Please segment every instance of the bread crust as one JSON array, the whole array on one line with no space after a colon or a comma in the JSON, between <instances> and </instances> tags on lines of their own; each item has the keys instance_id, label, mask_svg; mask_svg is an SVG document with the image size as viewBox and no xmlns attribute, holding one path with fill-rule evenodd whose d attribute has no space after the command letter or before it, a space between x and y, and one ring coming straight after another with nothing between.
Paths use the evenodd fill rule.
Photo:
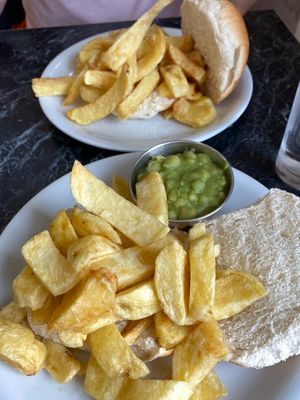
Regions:
<instances>
[{"instance_id":1,"label":"bread crust","mask_svg":"<svg viewBox=\"0 0 300 400\"><path fill-rule=\"evenodd\" d=\"M185 34L191 34L195 42L195 47L203 56L208 67L208 71L207 90L209 95L216 104L223 100L234 90L242 75L248 58L249 50L249 40L246 26L241 15L235 6L227 0L184 0L181 9L182 20L181 25L182 29Z\"/></svg>"}]
</instances>

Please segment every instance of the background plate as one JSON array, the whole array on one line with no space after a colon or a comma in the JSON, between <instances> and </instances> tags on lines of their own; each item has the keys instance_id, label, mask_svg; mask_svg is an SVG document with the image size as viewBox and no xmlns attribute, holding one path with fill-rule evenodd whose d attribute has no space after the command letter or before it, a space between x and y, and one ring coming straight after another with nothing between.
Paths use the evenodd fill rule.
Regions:
<instances>
[{"instance_id":1,"label":"background plate","mask_svg":"<svg viewBox=\"0 0 300 400\"><path fill-rule=\"evenodd\" d=\"M167 120L159 115L147 120L130 120L120 121L112 115L92 124L84 126L78 125L72 122L64 115L67 109L73 107L62 107L62 97L58 96L40 97L39 102L44 113L51 123L63 132L77 140L97 147L120 151L142 151L159 143L166 141L180 139L190 139L198 141L204 141L223 131L238 119L247 107L252 96L253 86L252 76L247 65L238 85L229 97L216 107L218 117L212 123L200 129L195 129L182 124L174 120ZM66 49L52 60L43 72L42 77L56 77L70 75L74 73L76 55L80 52L81 47L95 36L83 40ZM182 30L174 28L164 28L167 33L173 35L180 35ZM106 36L105 33L96 36Z\"/></svg>"}]
</instances>

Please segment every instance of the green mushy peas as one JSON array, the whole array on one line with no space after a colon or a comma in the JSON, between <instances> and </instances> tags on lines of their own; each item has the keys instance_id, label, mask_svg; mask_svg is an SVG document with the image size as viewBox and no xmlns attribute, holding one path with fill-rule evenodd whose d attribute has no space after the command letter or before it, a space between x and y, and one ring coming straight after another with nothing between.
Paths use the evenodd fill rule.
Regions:
<instances>
[{"instance_id":1,"label":"green mushy peas","mask_svg":"<svg viewBox=\"0 0 300 400\"><path fill-rule=\"evenodd\" d=\"M168 211L170 219L192 219L207 214L217 208L224 200L229 190L229 180L226 172L227 166L222 167L216 164L209 155L202 153L196 153L193 148L177 154L165 156L160 155L151 158L147 165L138 173L137 180L139 181L151 171L156 171L161 174L166 190L168 201Z\"/></svg>"}]
</instances>

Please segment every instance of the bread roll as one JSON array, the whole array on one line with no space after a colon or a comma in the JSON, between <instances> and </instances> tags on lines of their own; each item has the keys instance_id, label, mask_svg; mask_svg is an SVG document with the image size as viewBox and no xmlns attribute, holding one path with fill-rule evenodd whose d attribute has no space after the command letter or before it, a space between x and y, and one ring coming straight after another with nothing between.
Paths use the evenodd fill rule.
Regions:
<instances>
[{"instance_id":1,"label":"bread roll","mask_svg":"<svg viewBox=\"0 0 300 400\"><path fill-rule=\"evenodd\" d=\"M195 42L195 47L202 55L208 68L207 91L215 104L219 103L223 100L233 91L240 79L244 70L247 61L249 49L249 43L247 30L242 16L233 4L227 0L184 0L181 9L181 13L182 19L181 26L184 33L192 35Z\"/></svg>"}]
</instances>

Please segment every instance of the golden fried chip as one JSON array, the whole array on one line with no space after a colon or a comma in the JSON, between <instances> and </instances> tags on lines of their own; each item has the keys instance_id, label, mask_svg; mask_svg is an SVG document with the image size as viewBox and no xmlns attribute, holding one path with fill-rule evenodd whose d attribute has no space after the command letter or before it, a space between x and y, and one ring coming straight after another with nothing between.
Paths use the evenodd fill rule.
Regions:
<instances>
[{"instance_id":1,"label":"golden fried chip","mask_svg":"<svg viewBox=\"0 0 300 400\"><path fill-rule=\"evenodd\" d=\"M206 232L206 228L204 223L202 222L198 222L191 228L189 230L188 235L188 239L190 243L191 241L199 238L205 234Z\"/></svg>"},{"instance_id":2,"label":"golden fried chip","mask_svg":"<svg viewBox=\"0 0 300 400\"><path fill-rule=\"evenodd\" d=\"M19 324L0 317L0 358L21 372L27 375L35 375L42 368L46 355L46 348L43 343L37 340L31 330Z\"/></svg>"},{"instance_id":3,"label":"golden fried chip","mask_svg":"<svg viewBox=\"0 0 300 400\"><path fill-rule=\"evenodd\" d=\"M143 282L135 286L118 293L115 300L115 311L118 316L122 319L129 320L138 320L152 315L161 310L161 306L155 290L154 282L152 280L147 282Z\"/></svg>"},{"instance_id":4,"label":"golden fried chip","mask_svg":"<svg viewBox=\"0 0 300 400\"><path fill-rule=\"evenodd\" d=\"M215 319L220 320L228 318L240 312L252 304L260 298L266 295L266 291L262 283L253 275L237 270L218 270L217 272L216 289L214 302L212 310Z\"/></svg>"},{"instance_id":5,"label":"golden fried chip","mask_svg":"<svg viewBox=\"0 0 300 400\"><path fill-rule=\"evenodd\" d=\"M0 317L13 322L20 323L23 321L26 315L26 309L20 307L13 301L0 309Z\"/></svg>"},{"instance_id":6,"label":"golden fried chip","mask_svg":"<svg viewBox=\"0 0 300 400\"><path fill-rule=\"evenodd\" d=\"M106 52L102 54L102 60L111 70L116 71L122 66L131 55L135 53L141 44L146 33L152 22L158 13L165 7L174 0L159 0L145 13L130 27L126 31L120 35L114 43Z\"/></svg>"},{"instance_id":7,"label":"golden fried chip","mask_svg":"<svg viewBox=\"0 0 300 400\"><path fill-rule=\"evenodd\" d=\"M170 91L172 93L173 97L178 98L187 95L189 91L189 83L180 66L173 64L169 65L163 66L160 67L160 71L164 79L167 84Z\"/></svg>"},{"instance_id":8,"label":"golden fried chip","mask_svg":"<svg viewBox=\"0 0 300 400\"><path fill-rule=\"evenodd\" d=\"M149 372L149 370L145 364L141 360L136 357L115 325L109 325L91 333L88 338L92 354L108 376L113 377L128 376L133 379L135 379L146 376Z\"/></svg>"},{"instance_id":9,"label":"golden fried chip","mask_svg":"<svg viewBox=\"0 0 300 400\"><path fill-rule=\"evenodd\" d=\"M174 242L163 249L158 256L155 263L155 288L163 310L168 317L174 322L180 325L184 325L187 316L188 304L188 293L189 291L187 254L181 245L176 240Z\"/></svg>"},{"instance_id":10,"label":"golden fried chip","mask_svg":"<svg viewBox=\"0 0 300 400\"><path fill-rule=\"evenodd\" d=\"M80 237L84 237L90 235L97 235L102 236L118 244L122 244L119 234L112 228L112 226L100 217L79 208L80 207L75 207L72 212L71 221L76 233Z\"/></svg>"},{"instance_id":11,"label":"golden fried chip","mask_svg":"<svg viewBox=\"0 0 300 400\"><path fill-rule=\"evenodd\" d=\"M14 280L12 284L13 297L16 303L21 307L27 307L33 310L41 308L44 304L50 295L49 291L43 286L42 286L29 266L25 266L21 272L17 276Z\"/></svg>"},{"instance_id":12,"label":"golden fried chip","mask_svg":"<svg viewBox=\"0 0 300 400\"><path fill-rule=\"evenodd\" d=\"M86 65L74 78L68 90L67 95L64 100L63 105L67 106L75 102L76 99L80 97L80 88L81 86L84 82L84 75L88 67Z\"/></svg>"},{"instance_id":13,"label":"golden fried chip","mask_svg":"<svg viewBox=\"0 0 300 400\"><path fill-rule=\"evenodd\" d=\"M205 68L205 64L203 58L199 52L199 51L195 49L190 51L185 55L189 58L189 59L199 66L203 68ZM182 48L181 50L183 51Z\"/></svg>"},{"instance_id":14,"label":"golden fried chip","mask_svg":"<svg viewBox=\"0 0 300 400\"><path fill-rule=\"evenodd\" d=\"M120 176L113 176L112 181L112 188L119 194L126 199L132 202L134 202L133 201L128 185L127 181L122 177Z\"/></svg>"},{"instance_id":15,"label":"golden fried chip","mask_svg":"<svg viewBox=\"0 0 300 400\"><path fill-rule=\"evenodd\" d=\"M213 121L216 117L216 111L212 102L208 97L202 96L200 99L194 102L189 102L183 98L178 99L173 105L173 115L175 119L187 125L197 128L203 127Z\"/></svg>"},{"instance_id":16,"label":"golden fried chip","mask_svg":"<svg viewBox=\"0 0 300 400\"><path fill-rule=\"evenodd\" d=\"M164 80L163 82L159 84L159 85L156 89L158 95L162 97L170 98L174 98L174 97L167 84Z\"/></svg>"},{"instance_id":17,"label":"golden fried chip","mask_svg":"<svg viewBox=\"0 0 300 400\"><path fill-rule=\"evenodd\" d=\"M84 75L84 81L85 85L90 85L103 91L106 91L112 87L116 80L116 74L110 71L105 71L87 70Z\"/></svg>"},{"instance_id":18,"label":"golden fried chip","mask_svg":"<svg viewBox=\"0 0 300 400\"><path fill-rule=\"evenodd\" d=\"M212 234L204 234L199 238L191 241L189 245L190 277L189 317L197 321L203 321L210 318L215 294L215 278L216 274L214 246Z\"/></svg>"},{"instance_id":19,"label":"golden fried chip","mask_svg":"<svg viewBox=\"0 0 300 400\"><path fill-rule=\"evenodd\" d=\"M216 321L212 320L207 322L204 322L195 327L191 332L175 349L172 362L173 378L174 379L190 382L194 387L200 383L214 367L219 362L228 354L229 350L223 340L223 334Z\"/></svg>"},{"instance_id":20,"label":"golden fried chip","mask_svg":"<svg viewBox=\"0 0 300 400\"><path fill-rule=\"evenodd\" d=\"M145 211L150 214L157 217L163 224L168 225L168 207L166 191L160 174L156 171L152 171L140 181L136 185L136 190L137 206Z\"/></svg>"},{"instance_id":21,"label":"golden fried chip","mask_svg":"<svg viewBox=\"0 0 300 400\"><path fill-rule=\"evenodd\" d=\"M91 265L96 262L104 256L121 250L121 246L115 243L104 237L96 235L91 235L78 239L69 246L67 254L67 260L69 264L73 267L75 271L79 272L90 268Z\"/></svg>"},{"instance_id":22,"label":"golden fried chip","mask_svg":"<svg viewBox=\"0 0 300 400\"><path fill-rule=\"evenodd\" d=\"M52 222L48 225L48 230L53 241L55 245L64 256L66 256L68 247L78 238L76 234L69 218L65 210L60 210L56 215Z\"/></svg>"},{"instance_id":23,"label":"golden fried chip","mask_svg":"<svg viewBox=\"0 0 300 400\"><path fill-rule=\"evenodd\" d=\"M56 382L61 383L67 383L76 375L80 368L80 364L78 360L62 345L48 340L43 340L44 343L47 349L47 354L44 366L48 373L53 377Z\"/></svg>"},{"instance_id":24,"label":"golden fried chip","mask_svg":"<svg viewBox=\"0 0 300 400\"><path fill-rule=\"evenodd\" d=\"M101 315L111 310L113 305L115 293L117 286L117 282L115 276L107 271L103 269L96 272L90 273L83 279L71 290L65 294L61 302L53 313L49 322L50 329L55 331L64 330L72 330L85 333L85 328L91 324L95 323Z\"/></svg>"},{"instance_id":25,"label":"golden fried chip","mask_svg":"<svg viewBox=\"0 0 300 400\"><path fill-rule=\"evenodd\" d=\"M32 79L32 89L36 97L47 96L55 96L66 95L75 78L71 76L64 76L66 77L52 78L36 78Z\"/></svg>"},{"instance_id":26,"label":"golden fried chip","mask_svg":"<svg viewBox=\"0 0 300 400\"><path fill-rule=\"evenodd\" d=\"M126 343L130 346L134 344L134 343L142 334L153 322L153 316L151 316L135 321L130 321L122 331L122 335L126 341Z\"/></svg>"},{"instance_id":27,"label":"golden fried chip","mask_svg":"<svg viewBox=\"0 0 300 400\"><path fill-rule=\"evenodd\" d=\"M166 235L169 229L154 217L146 213L116 193L103 182L94 176L77 161L75 161L71 175L71 190L76 201L83 206L89 211L100 216L140 246L146 246Z\"/></svg>"},{"instance_id":28,"label":"golden fried chip","mask_svg":"<svg viewBox=\"0 0 300 400\"><path fill-rule=\"evenodd\" d=\"M107 37L99 36L87 42L81 49L79 53L79 58L82 63L84 63L88 62L95 52L99 52L100 53L106 50L113 44L114 40L112 37Z\"/></svg>"},{"instance_id":29,"label":"golden fried chip","mask_svg":"<svg viewBox=\"0 0 300 400\"><path fill-rule=\"evenodd\" d=\"M190 35L182 35L180 36L166 36L167 43L172 45L173 46L174 46L183 52L188 52L192 50L194 46L194 42L192 36Z\"/></svg>"},{"instance_id":30,"label":"golden fried chip","mask_svg":"<svg viewBox=\"0 0 300 400\"><path fill-rule=\"evenodd\" d=\"M80 96L82 99L84 101L88 103L92 103L99 99L99 98L105 94L105 91L101 89L92 86L88 86L84 84L83 83L80 87Z\"/></svg>"},{"instance_id":31,"label":"golden fried chip","mask_svg":"<svg viewBox=\"0 0 300 400\"><path fill-rule=\"evenodd\" d=\"M22 255L27 263L33 271L40 282L55 296L62 294L70 290L77 283L80 278L77 273L67 262L67 261L59 251L52 240L48 231L44 231L31 238L22 248Z\"/></svg>"},{"instance_id":32,"label":"golden fried chip","mask_svg":"<svg viewBox=\"0 0 300 400\"><path fill-rule=\"evenodd\" d=\"M109 377L100 366L97 362L93 356L91 356L88 363L84 384L84 388L86 393L92 397L99 400L117 400L121 389L124 383L127 378L123 377Z\"/></svg>"},{"instance_id":33,"label":"golden fried chip","mask_svg":"<svg viewBox=\"0 0 300 400\"><path fill-rule=\"evenodd\" d=\"M191 326L182 326L178 325L171 320L163 311L154 314L155 333L160 345L166 349L171 349L175 347L191 332L192 328Z\"/></svg>"},{"instance_id":34,"label":"golden fried chip","mask_svg":"<svg viewBox=\"0 0 300 400\"><path fill-rule=\"evenodd\" d=\"M222 383L219 379L214 371L211 371L194 390L194 394L191 396L190 400L216 400L225 396L228 394L226 389Z\"/></svg>"}]
</instances>

